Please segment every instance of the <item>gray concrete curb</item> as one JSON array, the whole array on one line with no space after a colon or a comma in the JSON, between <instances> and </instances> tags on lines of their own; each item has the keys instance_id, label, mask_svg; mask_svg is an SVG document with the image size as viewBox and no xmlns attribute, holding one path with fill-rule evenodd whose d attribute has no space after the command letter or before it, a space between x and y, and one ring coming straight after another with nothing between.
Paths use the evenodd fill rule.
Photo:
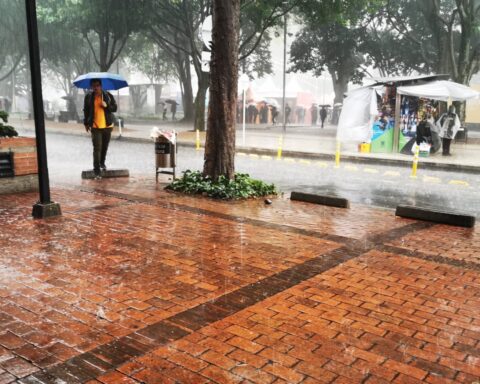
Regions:
<instances>
[{"instance_id":1,"label":"gray concrete curb","mask_svg":"<svg viewBox=\"0 0 480 384\"><path fill-rule=\"evenodd\" d=\"M395 214L397 216L419 220L429 221L438 223L470 228L474 227L475 223L475 216L463 213L451 211L444 211L436 209L411 206L397 206Z\"/></svg>"},{"instance_id":2,"label":"gray concrete curb","mask_svg":"<svg viewBox=\"0 0 480 384\"><path fill-rule=\"evenodd\" d=\"M292 191L290 199L293 201L299 201L329 206L340 208L349 208L350 205L348 200L340 197L327 195L311 194L300 192Z\"/></svg>"},{"instance_id":3,"label":"gray concrete curb","mask_svg":"<svg viewBox=\"0 0 480 384\"><path fill-rule=\"evenodd\" d=\"M346 162L373 165L384 165L408 168L412 168L412 159L408 160L379 158L370 158L362 156L346 155L342 155L340 160ZM451 171L452 172L460 172L478 174L480 173L480 166L446 163L430 163L419 161L419 169ZM304 152L298 151L282 150L282 157L307 159L314 160L325 160L335 162L335 154ZM237 146L236 152L269 156L273 157L277 157L277 150L261 148ZM195 148L195 143L185 143L179 142L177 146L182 147Z\"/></svg>"}]
</instances>

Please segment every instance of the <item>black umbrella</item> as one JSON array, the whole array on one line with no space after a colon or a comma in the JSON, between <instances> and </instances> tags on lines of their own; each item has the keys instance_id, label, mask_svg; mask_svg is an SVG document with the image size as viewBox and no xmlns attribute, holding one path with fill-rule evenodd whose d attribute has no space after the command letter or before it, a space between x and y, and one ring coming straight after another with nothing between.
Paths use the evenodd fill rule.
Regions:
<instances>
[{"instance_id":1,"label":"black umbrella","mask_svg":"<svg viewBox=\"0 0 480 384\"><path fill-rule=\"evenodd\" d=\"M166 103L170 104L174 104L179 105L175 100L170 99L166 99L165 102Z\"/></svg>"}]
</instances>

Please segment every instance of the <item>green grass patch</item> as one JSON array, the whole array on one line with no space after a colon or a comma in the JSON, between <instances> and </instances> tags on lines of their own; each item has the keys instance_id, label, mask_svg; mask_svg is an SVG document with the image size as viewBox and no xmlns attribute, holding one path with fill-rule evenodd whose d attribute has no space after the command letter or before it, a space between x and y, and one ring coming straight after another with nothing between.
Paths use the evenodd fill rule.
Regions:
<instances>
[{"instance_id":1,"label":"green grass patch","mask_svg":"<svg viewBox=\"0 0 480 384\"><path fill-rule=\"evenodd\" d=\"M200 171L194 171L186 170L181 178L175 180L165 188L166 189L191 195L199 194L217 199L224 199L228 200L235 199L245 199L254 197L258 197L276 195L277 191L275 185L266 183L260 180L253 179L247 174L237 173L234 179L231 180L221 175L216 182L208 177L204 177Z\"/></svg>"}]
</instances>

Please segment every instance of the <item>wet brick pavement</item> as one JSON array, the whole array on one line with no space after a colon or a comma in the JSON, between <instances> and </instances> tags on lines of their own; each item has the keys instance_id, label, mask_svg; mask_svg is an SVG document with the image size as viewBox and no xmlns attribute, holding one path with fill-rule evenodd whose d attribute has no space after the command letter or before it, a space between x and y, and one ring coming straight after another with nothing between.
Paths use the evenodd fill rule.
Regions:
<instances>
[{"instance_id":1,"label":"wet brick pavement","mask_svg":"<svg viewBox=\"0 0 480 384\"><path fill-rule=\"evenodd\" d=\"M0 383L369 383L475 383L480 377L480 230L462 229L397 218L389 211L354 205L349 211L306 204L280 197L269 207L260 200L244 202L219 202L167 193L148 179L86 181L79 185L56 185L52 197L62 205L63 217L38 222L29 216L36 194L1 196L0 205Z\"/></svg>"}]
</instances>

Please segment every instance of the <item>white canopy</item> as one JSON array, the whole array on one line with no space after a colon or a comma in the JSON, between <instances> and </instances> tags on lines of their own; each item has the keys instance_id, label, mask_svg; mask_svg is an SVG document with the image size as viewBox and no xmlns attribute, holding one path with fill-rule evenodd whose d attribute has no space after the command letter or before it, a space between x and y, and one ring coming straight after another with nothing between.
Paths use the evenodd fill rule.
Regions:
<instances>
[{"instance_id":1,"label":"white canopy","mask_svg":"<svg viewBox=\"0 0 480 384\"><path fill-rule=\"evenodd\" d=\"M397 93L409 96L422 97L432 99L446 101L452 100L453 101L463 101L478 98L480 93L462 84L444 80L440 80L420 85L398 87Z\"/></svg>"}]
</instances>

